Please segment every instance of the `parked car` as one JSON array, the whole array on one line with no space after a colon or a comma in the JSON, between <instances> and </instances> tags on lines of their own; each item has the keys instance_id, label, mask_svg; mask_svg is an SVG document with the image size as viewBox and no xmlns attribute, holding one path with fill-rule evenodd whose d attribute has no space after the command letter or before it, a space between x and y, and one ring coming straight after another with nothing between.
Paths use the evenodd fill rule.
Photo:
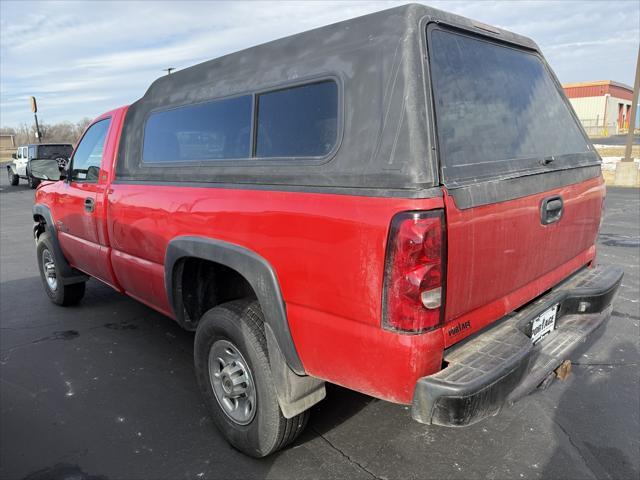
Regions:
<instances>
[{"instance_id":1,"label":"parked car","mask_svg":"<svg viewBox=\"0 0 640 480\"><path fill-rule=\"evenodd\" d=\"M91 276L159 311L195 333L194 359L197 381L217 427L236 448L255 457L265 456L291 443L306 425L310 407L323 399L327 381L388 401L410 405L413 419L426 424L463 427L485 419L550 380L580 342L609 318L623 270L596 265L596 241L606 195L599 158L537 45L528 38L420 5L407 5L302 33L199 64L156 80L139 101L101 115L86 130L61 178L52 162L43 162L34 174L47 181L37 189L33 214L38 263L46 294L57 305L71 305L81 300Z\"/></svg>"},{"instance_id":2,"label":"parked car","mask_svg":"<svg viewBox=\"0 0 640 480\"><path fill-rule=\"evenodd\" d=\"M6 166L10 185L16 186L21 178L27 180L30 187L35 189L39 183L39 180L33 177L30 172L31 161L35 159L52 159L56 161L60 168L65 168L69 158L73 150L73 145L64 143L58 144L48 143L50 144L30 144L21 146L17 148L16 153L12 154L13 161Z\"/></svg>"}]
</instances>

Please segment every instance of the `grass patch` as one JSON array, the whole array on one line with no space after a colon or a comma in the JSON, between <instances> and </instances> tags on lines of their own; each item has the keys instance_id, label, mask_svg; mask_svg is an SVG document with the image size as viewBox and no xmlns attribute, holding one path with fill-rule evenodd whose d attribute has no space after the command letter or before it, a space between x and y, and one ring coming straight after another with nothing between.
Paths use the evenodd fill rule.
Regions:
<instances>
[{"instance_id":1,"label":"grass patch","mask_svg":"<svg viewBox=\"0 0 640 480\"><path fill-rule=\"evenodd\" d=\"M604 148L596 148L601 157L624 157L625 153L625 146L608 146ZM632 157L640 157L640 145L634 145L632 148Z\"/></svg>"}]
</instances>

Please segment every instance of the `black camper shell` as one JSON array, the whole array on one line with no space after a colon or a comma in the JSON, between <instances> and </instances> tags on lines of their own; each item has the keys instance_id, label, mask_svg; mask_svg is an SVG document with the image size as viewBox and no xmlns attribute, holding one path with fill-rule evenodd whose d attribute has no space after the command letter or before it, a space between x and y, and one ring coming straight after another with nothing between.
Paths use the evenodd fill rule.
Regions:
<instances>
[{"instance_id":1,"label":"black camper shell","mask_svg":"<svg viewBox=\"0 0 640 480\"><path fill-rule=\"evenodd\" d=\"M274 41L215 59L157 79L142 98L129 107L119 147L116 183L177 183L211 187L266 188L382 196L422 197L440 195L441 174L437 159L437 140L428 65L427 28L435 25L479 36L539 54L538 46L528 38L422 5L410 4L338 23ZM152 163L143 161L142 152L146 123L152 114L185 106L245 95L253 96L252 108L255 116L256 98L262 93L325 81L337 84L337 124L335 145L323 156L257 158L247 155L242 158ZM531 189L548 188L555 182L576 182L574 174L559 179L556 175ZM590 168L580 175L594 176L599 174L599 169ZM594 152L587 160L592 165L599 160ZM255 145L255 119L251 134Z\"/></svg>"}]
</instances>

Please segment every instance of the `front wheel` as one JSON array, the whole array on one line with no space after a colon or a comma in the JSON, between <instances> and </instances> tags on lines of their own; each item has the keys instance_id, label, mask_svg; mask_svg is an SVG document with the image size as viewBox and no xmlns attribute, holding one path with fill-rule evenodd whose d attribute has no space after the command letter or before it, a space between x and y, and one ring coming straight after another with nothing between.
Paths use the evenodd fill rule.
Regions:
<instances>
[{"instance_id":1,"label":"front wheel","mask_svg":"<svg viewBox=\"0 0 640 480\"><path fill-rule=\"evenodd\" d=\"M257 458L266 456L288 445L303 431L309 416L308 410L288 420L283 416L278 403L268 356L263 323L263 315L257 300L242 299L223 304L206 312L200 321L196 332L194 354L196 376L207 405L217 427L233 446L246 454Z\"/></svg>"},{"instance_id":2,"label":"front wheel","mask_svg":"<svg viewBox=\"0 0 640 480\"><path fill-rule=\"evenodd\" d=\"M11 168L7 168L8 178L9 182L11 186L17 186L19 182L19 176L15 174Z\"/></svg>"},{"instance_id":3,"label":"front wheel","mask_svg":"<svg viewBox=\"0 0 640 480\"><path fill-rule=\"evenodd\" d=\"M40 235L37 246L37 256L40 273L44 288L47 295L52 302L59 305L66 306L77 304L85 294L85 282L64 285L62 278L59 275L53 252L53 245L49 233L45 232Z\"/></svg>"}]
</instances>

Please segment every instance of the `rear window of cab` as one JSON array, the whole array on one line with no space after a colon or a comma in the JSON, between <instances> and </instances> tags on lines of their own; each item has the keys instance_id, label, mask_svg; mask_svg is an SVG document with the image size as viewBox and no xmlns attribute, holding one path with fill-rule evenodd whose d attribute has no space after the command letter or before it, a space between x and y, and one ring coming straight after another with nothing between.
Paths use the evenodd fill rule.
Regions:
<instances>
[{"instance_id":1,"label":"rear window of cab","mask_svg":"<svg viewBox=\"0 0 640 480\"><path fill-rule=\"evenodd\" d=\"M142 159L145 164L158 164L241 159L284 158L320 158L329 154L337 143L338 105L338 86L332 79L260 93L244 95L184 106L152 113L145 123Z\"/></svg>"}]
</instances>

